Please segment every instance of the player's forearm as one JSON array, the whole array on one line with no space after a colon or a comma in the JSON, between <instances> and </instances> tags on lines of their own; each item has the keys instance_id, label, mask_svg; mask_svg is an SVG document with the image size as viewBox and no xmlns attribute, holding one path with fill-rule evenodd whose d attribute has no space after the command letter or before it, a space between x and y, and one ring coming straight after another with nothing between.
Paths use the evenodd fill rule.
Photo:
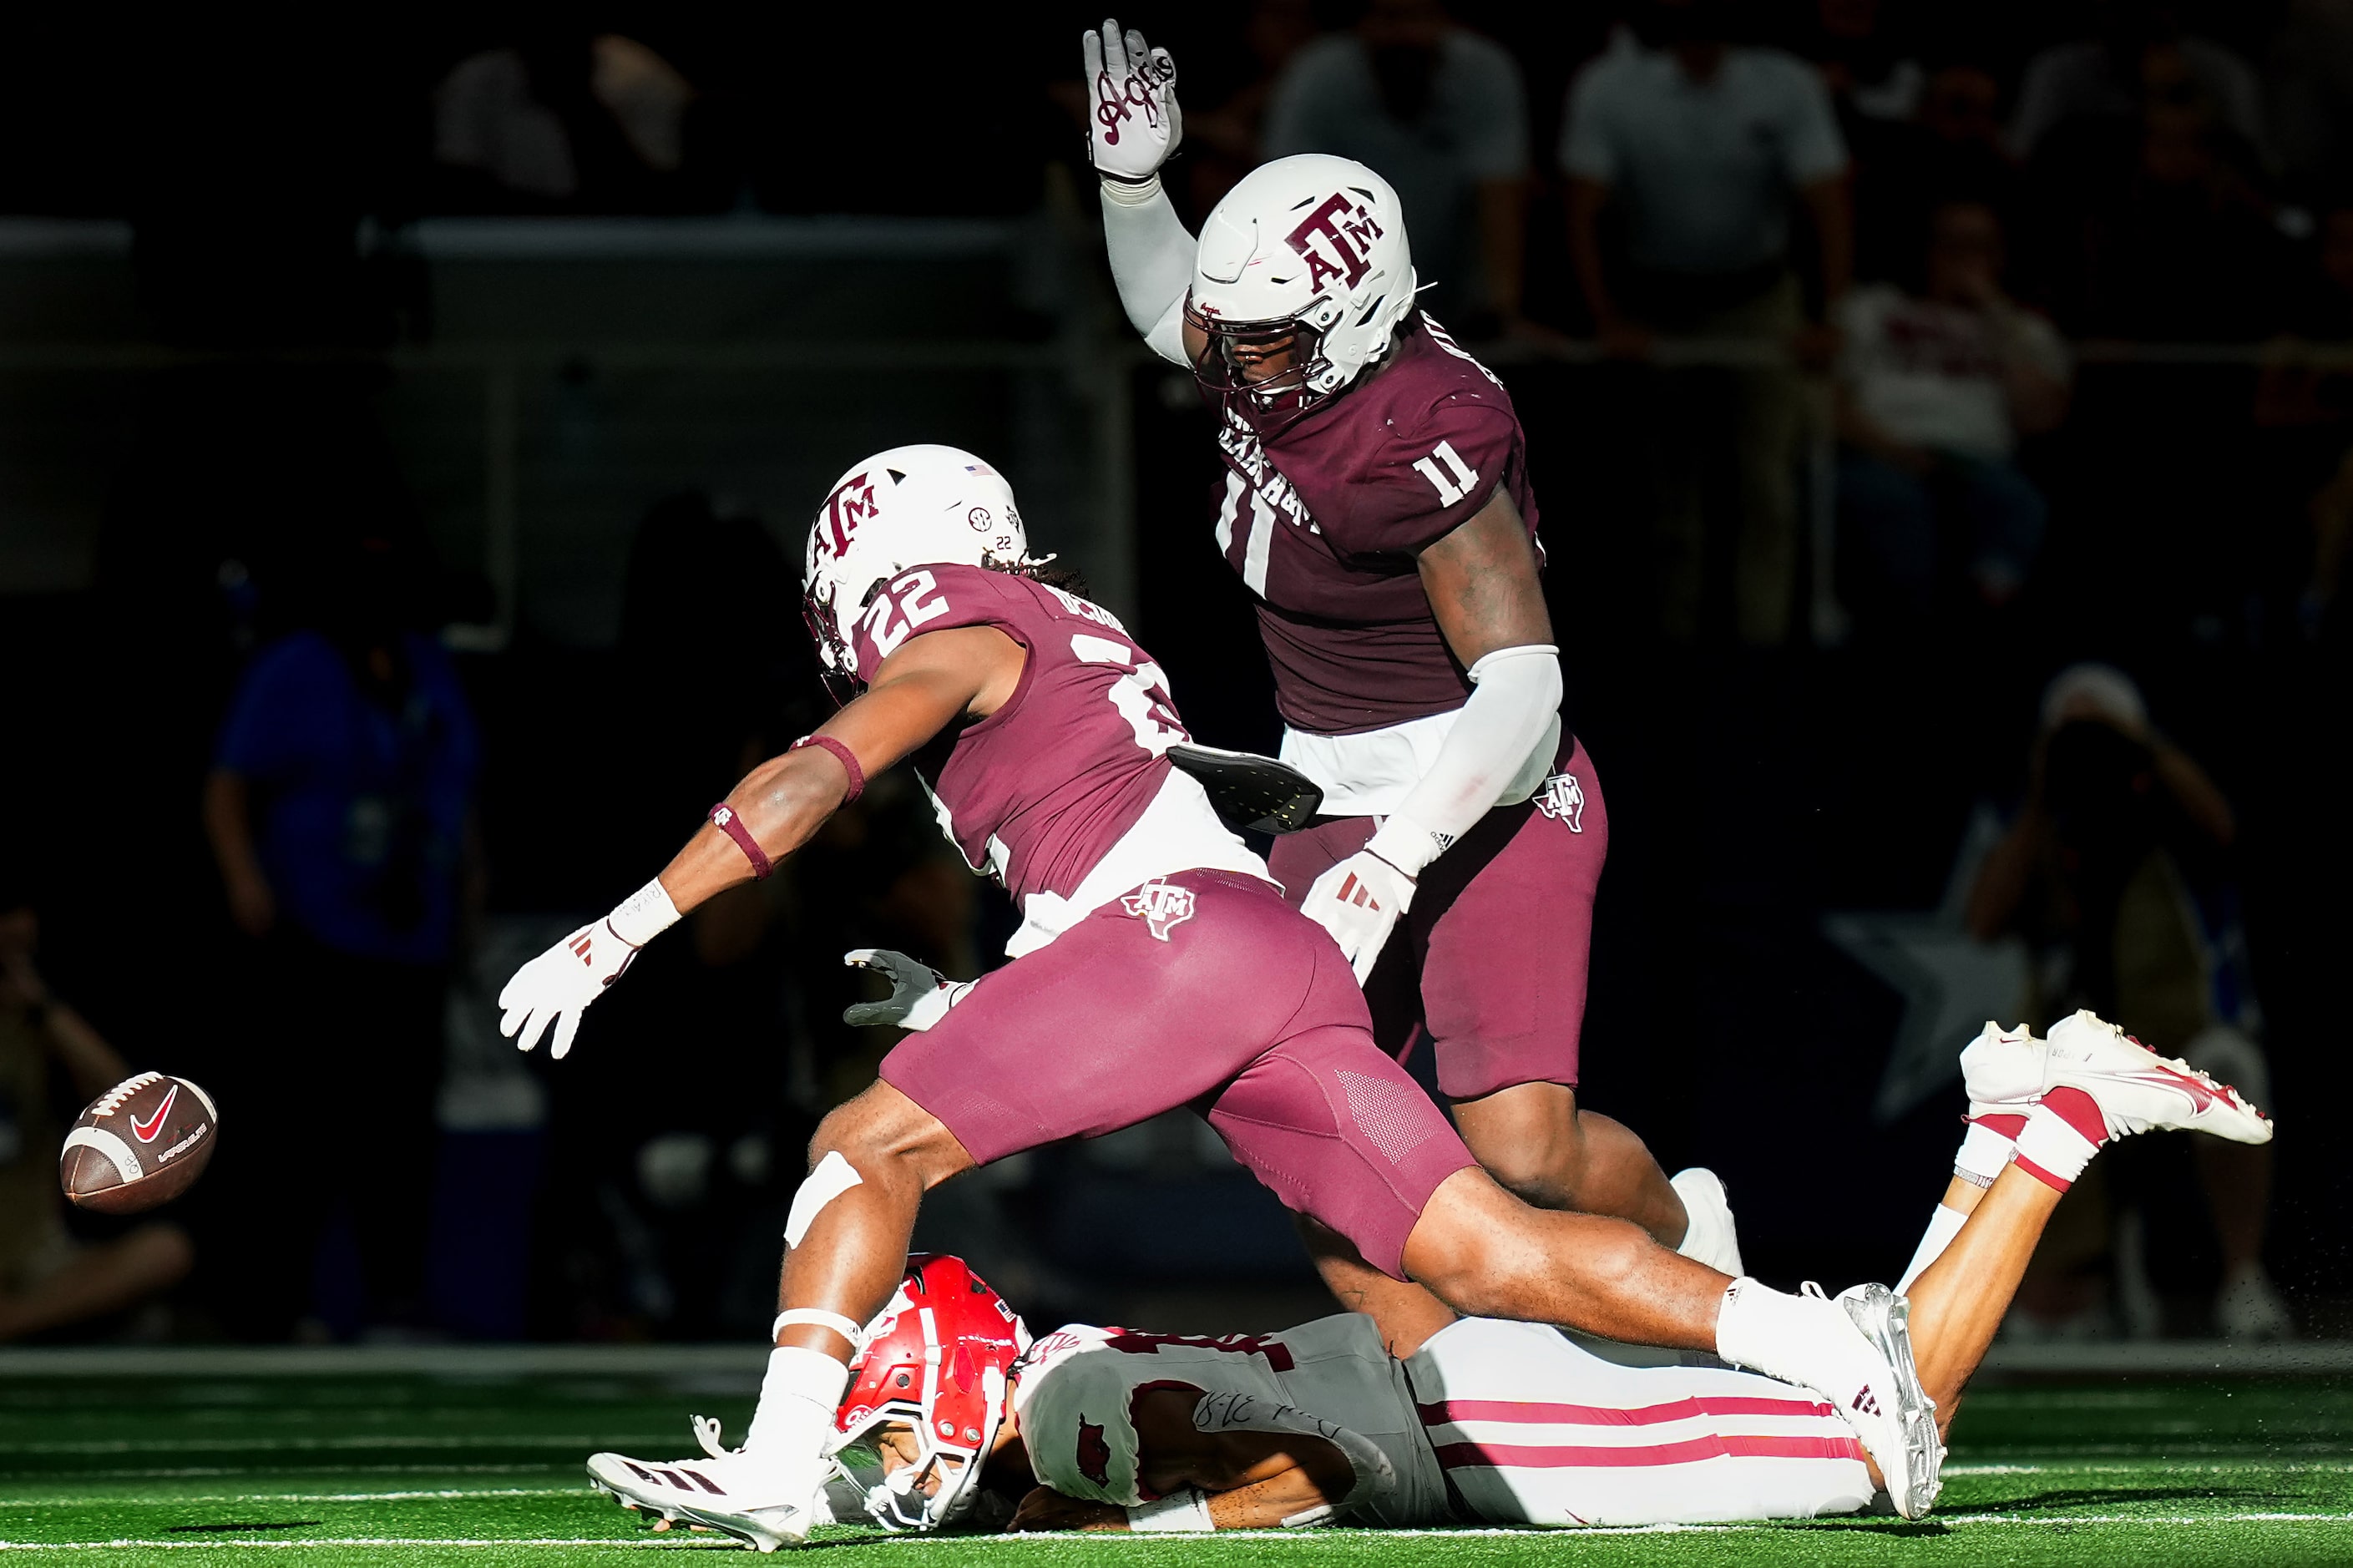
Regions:
<instances>
[{"instance_id":1,"label":"player's forearm","mask_svg":"<svg viewBox=\"0 0 2353 1568\"><path fill-rule=\"evenodd\" d=\"M1108 258L1124 310L1131 323L1157 354L1175 363L1183 363L1181 331L1183 303L1191 281L1195 252L1195 237L1185 229L1155 174L1136 183L1106 178L1100 183Z\"/></svg>"},{"instance_id":2,"label":"player's forearm","mask_svg":"<svg viewBox=\"0 0 2353 1568\"><path fill-rule=\"evenodd\" d=\"M849 776L844 764L828 752L804 747L777 756L754 769L728 794L723 804L773 866L802 847L849 794ZM681 915L718 893L763 874L742 846L720 826L707 822L663 870L659 880Z\"/></svg>"},{"instance_id":3,"label":"player's forearm","mask_svg":"<svg viewBox=\"0 0 2353 1568\"><path fill-rule=\"evenodd\" d=\"M1216 1493L1206 1500L1211 1522L1217 1530L1250 1530L1282 1528L1287 1521L1333 1509L1337 1503L1303 1466L1250 1485Z\"/></svg>"},{"instance_id":4,"label":"player's forearm","mask_svg":"<svg viewBox=\"0 0 2353 1568\"><path fill-rule=\"evenodd\" d=\"M1475 687L1429 770L1366 846L1373 852L1412 877L1486 815L1525 768L1533 752L1553 734L1563 692L1557 648L1547 643L1501 649L1481 659L1470 671Z\"/></svg>"}]
</instances>

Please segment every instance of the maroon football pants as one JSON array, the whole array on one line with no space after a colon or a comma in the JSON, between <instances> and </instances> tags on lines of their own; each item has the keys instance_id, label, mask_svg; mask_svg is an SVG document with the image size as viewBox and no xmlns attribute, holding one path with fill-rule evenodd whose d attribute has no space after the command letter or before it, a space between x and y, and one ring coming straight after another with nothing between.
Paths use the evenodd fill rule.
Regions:
<instances>
[{"instance_id":1,"label":"maroon football pants","mask_svg":"<svg viewBox=\"0 0 2353 1568\"><path fill-rule=\"evenodd\" d=\"M1412 902L1364 986L1375 1037L1383 1050L1403 1062L1425 1029L1432 1042L1440 1090L1451 1100L1473 1100L1524 1082L1577 1083L1581 1027L1587 996L1592 908L1609 843L1608 814L1590 757L1566 733L1551 775L1530 802L1492 811L1421 873ZM1376 829L1376 818L1335 817L1276 839L1268 863L1295 906L1326 868L1361 849Z\"/></svg>"},{"instance_id":2,"label":"maroon football pants","mask_svg":"<svg viewBox=\"0 0 2353 1568\"><path fill-rule=\"evenodd\" d=\"M978 1164L1067 1138L1101 1136L1182 1106L1204 1115L1234 1153L1283 1204L1347 1237L1373 1266L1401 1279L1404 1242L1437 1185L1474 1161L1446 1118L1372 1038L1363 997L1340 951L1324 931L1289 909L1275 888L1249 876L1199 869L1160 879L1097 909L1049 944L986 976L940 1023L902 1041L881 1063L881 1077L944 1124Z\"/></svg>"}]
</instances>

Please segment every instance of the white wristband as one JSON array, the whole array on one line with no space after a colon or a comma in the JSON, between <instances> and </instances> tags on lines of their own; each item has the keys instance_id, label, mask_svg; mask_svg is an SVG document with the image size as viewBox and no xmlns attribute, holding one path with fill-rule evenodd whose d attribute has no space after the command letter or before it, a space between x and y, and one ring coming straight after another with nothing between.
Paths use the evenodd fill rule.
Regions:
<instances>
[{"instance_id":1,"label":"white wristband","mask_svg":"<svg viewBox=\"0 0 2353 1568\"><path fill-rule=\"evenodd\" d=\"M681 914L658 877L622 902L607 918L607 924L616 936L633 948L641 948L681 919Z\"/></svg>"},{"instance_id":2,"label":"white wristband","mask_svg":"<svg viewBox=\"0 0 2353 1568\"><path fill-rule=\"evenodd\" d=\"M1216 1528L1210 1515L1207 1496L1196 1488L1187 1487L1154 1502L1125 1509L1130 1531L1139 1533L1212 1531Z\"/></svg>"},{"instance_id":3,"label":"white wristband","mask_svg":"<svg viewBox=\"0 0 2353 1568\"><path fill-rule=\"evenodd\" d=\"M1164 191L1159 174L1155 172L1139 180L1132 180L1112 175L1099 175L1103 198L1124 206L1145 206L1160 198Z\"/></svg>"}]
</instances>

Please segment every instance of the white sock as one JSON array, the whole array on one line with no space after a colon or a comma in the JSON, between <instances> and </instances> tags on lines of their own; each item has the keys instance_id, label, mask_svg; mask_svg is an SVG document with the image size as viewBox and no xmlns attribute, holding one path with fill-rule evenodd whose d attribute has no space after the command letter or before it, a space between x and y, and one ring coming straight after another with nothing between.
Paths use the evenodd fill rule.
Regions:
<instances>
[{"instance_id":1,"label":"white sock","mask_svg":"<svg viewBox=\"0 0 2353 1568\"><path fill-rule=\"evenodd\" d=\"M1716 1330L1716 1353L1728 1363L1804 1384L1805 1379L1792 1376L1787 1350L1793 1343L1802 1343L1819 1337L1820 1304L1811 1299L1773 1290L1750 1276L1734 1281L1724 1296Z\"/></svg>"},{"instance_id":2,"label":"white sock","mask_svg":"<svg viewBox=\"0 0 2353 1568\"><path fill-rule=\"evenodd\" d=\"M848 1365L819 1352L800 1347L777 1347L772 1351L757 1405L743 1446L746 1453L756 1449L781 1458L817 1455L830 1430L849 1377Z\"/></svg>"},{"instance_id":3,"label":"white sock","mask_svg":"<svg viewBox=\"0 0 2353 1568\"><path fill-rule=\"evenodd\" d=\"M2012 1133L2002 1129L2023 1123L2023 1116L1985 1119L1968 1121L1964 1139L1955 1157L1953 1174L1981 1188L1989 1187L2017 1152ZM1913 1282L1936 1260L1958 1233L1968 1215L1940 1203L1935 1209L1921 1242L1896 1288L1898 1293L1907 1293Z\"/></svg>"},{"instance_id":4,"label":"white sock","mask_svg":"<svg viewBox=\"0 0 2353 1568\"><path fill-rule=\"evenodd\" d=\"M1898 1294L1908 1293L1913 1282L1939 1258L1960 1230L1967 1217L1962 1212L1939 1204L1934 1211L1926 1232L1896 1288Z\"/></svg>"},{"instance_id":5,"label":"white sock","mask_svg":"<svg viewBox=\"0 0 2353 1568\"><path fill-rule=\"evenodd\" d=\"M1955 1158L1953 1173L1981 1187L1989 1187L2016 1153L2015 1130L2006 1132L1989 1123L1989 1119L1971 1121ZM2022 1117L2004 1120L2023 1121Z\"/></svg>"}]
</instances>

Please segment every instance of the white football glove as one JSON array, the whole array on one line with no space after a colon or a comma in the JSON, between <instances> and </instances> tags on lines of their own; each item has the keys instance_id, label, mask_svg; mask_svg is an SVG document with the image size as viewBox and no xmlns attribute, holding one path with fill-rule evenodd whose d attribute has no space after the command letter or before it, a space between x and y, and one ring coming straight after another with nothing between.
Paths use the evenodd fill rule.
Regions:
<instances>
[{"instance_id":1,"label":"white football glove","mask_svg":"<svg viewBox=\"0 0 2353 1568\"><path fill-rule=\"evenodd\" d=\"M892 984L892 994L882 1001L854 1004L844 1010L843 1022L856 1026L890 1026L921 1032L937 1023L977 983L947 981L942 973L906 955L891 950L860 949L844 953L845 965L867 968L883 975Z\"/></svg>"},{"instance_id":2,"label":"white football glove","mask_svg":"<svg viewBox=\"0 0 2353 1568\"><path fill-rule=\"evenodd\" d=\"M554 1027L551 1055L558 1060L569 1053L584 1012L628 966L639 950L613 932L608 918L583 926L521 967L500 992L501 1033L515 1038L519 1050L531 1051L552 1022Z\"/></svg>"},{"instance_id":3,"label":"white football glove","mask_svg":"<svg viewBox=\"0 0 2353 1568\"><path fill-rule=\"evenodd\" d=\"M1302 912L1324 928L1335 940L1350 962L1360 986L1368 976L1397 921L1409 909L1415 887L1414 879L1371 851L1363 849L1328 868L1314 883L1301 907Z\"/></svg>"},{"instance_id":4,"label":"white football glove","mask_svg":"<svg viewBox=\"0 0 2353 1568\"><path fill-rule=\"evenodd\" d=\"M1176 69L1166 48L1148 48L1140 31L1123 31L1115 20L1106 19L1099 29L1082 34L1082 59L1090 97L1090 149L1092 163L1101 174L1137 182L1155 174L1181 142L1181 119L1174 90Z\"/></svg>"}]
</instances>

